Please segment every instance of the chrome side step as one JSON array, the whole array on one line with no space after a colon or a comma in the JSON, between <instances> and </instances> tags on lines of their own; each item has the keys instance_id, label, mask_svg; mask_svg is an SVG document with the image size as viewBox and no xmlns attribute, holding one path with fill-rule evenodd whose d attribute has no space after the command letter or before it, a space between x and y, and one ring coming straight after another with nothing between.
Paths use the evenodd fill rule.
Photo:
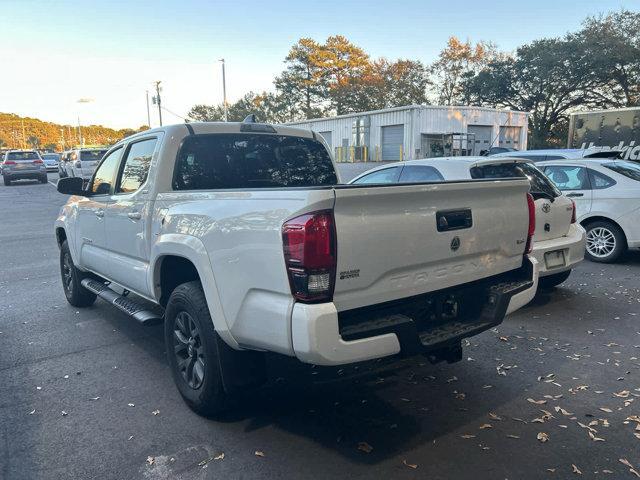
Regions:
<instances>
[{"instance_id":1,"label":"chrome side step","mask_svg":"<svg viewBox=\"0 0 640 480\"><path fill-rule=\"evenodd\" d=\"M143 325L147 326L157 324L163 321L162 317L146 308L134 300L124 296L119 295L103 283L90 278L86 278L81 281L82 286L96 295L130 316Z\"/></svg>"}]
</instances>

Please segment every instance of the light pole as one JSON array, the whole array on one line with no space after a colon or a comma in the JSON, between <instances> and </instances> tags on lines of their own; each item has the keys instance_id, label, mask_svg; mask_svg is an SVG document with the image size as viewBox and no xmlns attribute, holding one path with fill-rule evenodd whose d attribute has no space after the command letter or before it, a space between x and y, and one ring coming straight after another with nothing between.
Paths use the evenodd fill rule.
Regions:
<instances>
[{"instance_id":1,"label":"light pole","mask_svg":"<svg viewBox=\"0 0 640 480\"><path fill-rule=\"evenodd\" d=\"M224 121L227 122L228 120L228 109L226 93L226 87L225 66L225 61L223 57L222 59L218 60L221 62L222 66L222 72L223 94L223 101L224 117Z\"/></svg>"}]
</instances>

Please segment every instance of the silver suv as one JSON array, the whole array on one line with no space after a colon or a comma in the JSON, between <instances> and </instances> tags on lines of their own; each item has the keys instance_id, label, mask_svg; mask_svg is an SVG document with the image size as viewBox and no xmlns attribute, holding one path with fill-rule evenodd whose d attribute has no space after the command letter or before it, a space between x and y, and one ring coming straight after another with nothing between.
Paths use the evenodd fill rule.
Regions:
<instances>
[{"instance_id":1,"label":"silver suv","mask_svg":"<svg viewBox=\"0 0 640 480\"><path fill-rule=\"evenodd\" d=\"M107 151L107 149L83 148L81 149L75 149L70 152L65 163L65 170L66 176L73 177L80 177L86 182L91 178L97 165Z\"/></svg>"},{"instance_id":2,"label":"silver suv","mask_svg":"<svg viewBox=\"0 0 640 480\"><path fill-rule=\"evenodd\" d=\"M27 179L39 180L43 184L47 184L47 172L46 167L39 153L34 150L16 150L6 152L2 164L2 174L5 186L10 186L14 180Z\"/></svg>"}]
</instances>

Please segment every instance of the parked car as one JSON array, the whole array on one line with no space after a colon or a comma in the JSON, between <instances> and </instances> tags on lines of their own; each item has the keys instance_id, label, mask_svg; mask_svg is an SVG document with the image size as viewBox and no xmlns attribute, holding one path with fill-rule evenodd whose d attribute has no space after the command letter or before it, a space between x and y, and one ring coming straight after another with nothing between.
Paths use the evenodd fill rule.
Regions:
<instances>
[{"instance_id":1,"label":"parked car","mask_svg":"<svg viewBox=\"0 0 640 480\"><path fill-rule=\"evenodd\" d=\"M57 171L60 159L60 155L56 153L45 153L41 155L44 162L47 171Z\"/></svg>"},{"instance_id":2,"label":"parked car","mask_svg":"<svg viewBox=\"0 0 640 480\"><path fill-rule=\"evenodd\" d=\"M65 151L61 154L58 166L58 173L60 178L68 177L67 166L70 158L71 152L72 151Z\"/></svg>"},{"instance_id":3,"label":"parked car","mask_svg":"<svg viewBox=\"0 0 640 480\"><path fill-rule=\"evenodd\" d=\"M78 177L88 182L90 179L98 163L107 151L107 149L85 148L72 150L68 156L65 166L65 170L66 176L73 177Z\"/></svg>"},{"instance_id":4,"label":"parked car","mask_svg":"<svg viewBox=\"0 0 640 480\"><path fill-rule=\"evenodd\" d=\"M47 174L45 164L37 151L33 150L14 150L6 153L2 165L2 174L5 186L10 186L14 180L29 179L38 180L42 183L47 184Z\"/></svg>"},{"instance_id":5,"label":"parked car","mask_svg":"<svg viewBox=\"0 0 640 480\"><path fill-rule=\"evenodd\" d=\"M529 302L537 290L538 262L529 255L535 224L535 208L526 179L405 185L343 185L324 141L309 130L261 124L248 119L241 123L195 123L160 127L125 138L107 152L85 190L79 178L63 178L57 183L58 192L71 195L54 224L60 251L61 278L68 303L80 308L93 304L97 295L144 324L163 320L168 361L179 391L189 406L201 414L217 413L230 405L229 396L265 380L264 352L277 352L310 364L339 365L397 355L426 354L431 361L459 361L462 357L462 340L500 324L506 314ZM122 296L111 288L115 284L156 304L163 314L152 311L132 295Z\"/></svg>"},{"instance_id":6,"label":"parked car","mask_svg":"<svg viewBox=\"0 0 640 480\"><path fill-rule=\"evenodd\" d=\"M536 225L532 255L537 259L539 266L539 287L550 288L563 283L570 275L572 269L584 259L585 245L585 231L575 220L575 205L572 200L563 195L547 177L532 163L527 160L489 157L449 157L434 159L416 160L384 165L364 173L352 180L351 184L384 183L409 183L425 181L435 182L474 179L524 178L529 180L536 208ZM509 204L504 204L502 208L507 208Z\"/></svg>"},{"instance_id":7,"label":"parked car","mask_svg":"<svg viewBox=\"0 0 640 480\"><path fill-rule=\"evenodd\" d=\"M575 201L577 209L577 220L586 230L586 256L592 261L609 263L618 260L627 249L640 247L640 167L637 163L623 160L597 159L583 159L579 160L547 161L537 164L565 195Z\"/></svg>"},{"instance_id":8,"label":"parked car","mask_svg":"<svg viewBox=\"0 0 640 480\"><path fill-rule=\"evenodd\" d=\"M533 150L505 152L489 154L492 157L522 158L536 163L541 161L567 159L596 158L606 158L613 159L619 157L622 152L618 150L613 150L608 148L594 147L595 148L579 149L575 148L571 149L549 149Z\"/></svg>"}]
</instances>

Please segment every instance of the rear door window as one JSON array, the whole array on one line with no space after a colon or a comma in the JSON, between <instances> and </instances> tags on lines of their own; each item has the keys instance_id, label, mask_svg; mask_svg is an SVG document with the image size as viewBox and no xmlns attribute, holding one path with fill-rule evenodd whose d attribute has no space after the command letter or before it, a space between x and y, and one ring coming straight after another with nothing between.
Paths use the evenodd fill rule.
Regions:
<instances>
[{"instance_id":1,"label":"rear door window","mask_svg":"<svg viewBox=\"0 0 640 480\"><path fill-rule=\"evenodd\" d=\"M566 165L568 166L547 166L544 171L547 176L561 191L568 190L590 190L590 184L586 167Z\"/></svg>"},{"instance_id":2,"label":"rear door window","mask_svg":"<svg viewBox=\"0 0 640 480\"><path fill-rule=\"evenodd\" d=\"M591 185L592 189L605 189L610 187L616 184L616 181L606 175L603 174L592 169L588 168L588 172Z\"/></svg>"},{"instance_id":3,"label":"rear door window","mask_svg":"<svg viewBox=\"0 0 640 480\"><path fill-rule=\"evenodd\" d=\"M414 165L412 166L404 166L399 179L399 183L435 182L444 181L444 177L442 175L435 167L423 165L424 166Z\"/></svg>"},{"instance_id":4,"label":"rear door window","mask_svg":"<svg viewBox=\"0 0 640 480\"><path fill-rule=\"evenodd\" d=\"M329 186L337 184L337 177L330 156L322 143L313 139L293 136L256 134L241 134L219 134L193 135L186 138L178 154L173 181L173 190L230 189L247 189L256 188Z\"/></svg>"},{"instance_id":5,"label":"rear door window","mask_svg":"<svg viewBox=\"0 0 640 480\"><path fill-rule=\"evenodd\" d=\"M386 184L397 183L399 177L400 171L400 167L389 167L371 173L363 176L352 183L355 184Z\"/></svg>"}]
</instances>

